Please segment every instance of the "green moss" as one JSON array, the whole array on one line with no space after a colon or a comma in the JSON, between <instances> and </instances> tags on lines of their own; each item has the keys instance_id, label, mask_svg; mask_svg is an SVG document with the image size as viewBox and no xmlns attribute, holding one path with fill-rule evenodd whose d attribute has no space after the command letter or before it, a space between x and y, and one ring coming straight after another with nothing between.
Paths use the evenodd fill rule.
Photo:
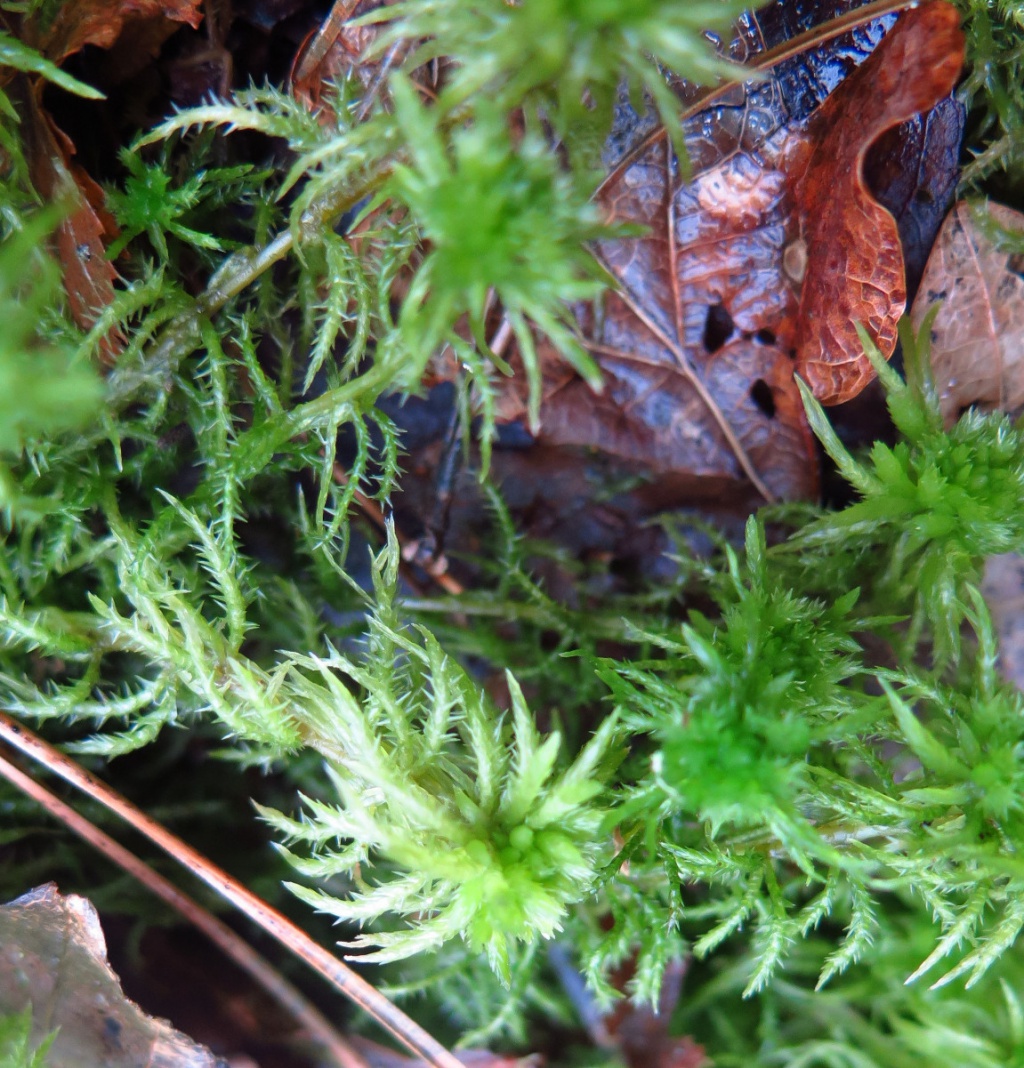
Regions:
<instances>
[{"instance_id":1,"label":"green moss","mask_svg":"<svg viewBox=\"0 0 1024 1068\"><path fill-rule=\"evenodd\" d=\"M575 1010L545 968L545 944L560 939L600 997L614 997L613 969L629 961L634 996L655 1002L666 966L689 954L694 961L679 1025L693 1030L721 1065L1005 1065L1021 1062L1020 959L1024 705L998 676L992 625L977 589L983 558L1024 544L1024 436L1006 417L967 413L950 432L942 429L920 340L906 335L907 382L880 366L900 442L851 457L809 400L811 422L858 498L838 513L808 509L780 543L766 545L765 516L750 519L745 543L702 560L681 556L678 576L655 589L561 605L531 575L532 554L559 550L526 544L493 489L494 541L481 556L481 589L444 601L399 597L394 540L366 567L368 533L352 508L357 492L385 501L405 477L398 430L374 404L384 392L415 391L434 347L450 343L463 369L462 408L490 429L502 359L485 335L492 299L509 311L537 400L536 329L589 375L564 307L605 285L584 247L599 230L588 202L612 98L623 80L670 108L658 63L703 81L720 69L697 30L730 17L737 6L664 3L413 3L388 6L380 49L402 34L417 42L410 65L438 53L455 60L448 91L426 108L402 75L373 103L353 78L336 86L334 123L320 122L282 90L255 87L171 118L129 153L109 201L121 225L118 294L85 337L68 323L53 262L35 252L54 223L28 184L16 121L5 111L0 264L0 445L6 456L0 574L0 701L91 759L109 761L185 730L231 762L276 773L251 780L301 875L303 899L345 922L343 936L388 963L390 979L478 1041L507 1032L529 1046L533 1014L571 1028ZM972 149L1015 175L1020 37L1013 6L970 3ZM261 150L222 145L231 129L276 139L290 169L275 179ZM126 339L116 366L100 378L99 343L113 329ZM32 878L39 859L17 851L3 878ZM361 240L348 242L334 224L353 211ZM335 478L340 433L350 442L344 482ZM375 211L389 195L403 210Z\"/></svg>"}]
</instances>

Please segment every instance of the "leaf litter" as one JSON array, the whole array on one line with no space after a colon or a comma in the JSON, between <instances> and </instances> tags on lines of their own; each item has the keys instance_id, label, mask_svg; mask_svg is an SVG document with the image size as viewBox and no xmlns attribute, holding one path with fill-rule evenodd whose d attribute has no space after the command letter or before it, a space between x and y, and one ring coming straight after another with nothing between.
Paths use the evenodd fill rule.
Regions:
<instances>
[{"instance_id":1,"label":"leaf litter","mask_svg":"<svg viewBox=\"0 0 1024 1068\"><path fill-rule=\"evenodd\" d=\"M1017 414L1024 405L1024 214L994 203L973 205L961 200L946 219L923 275L921 290L910 315L915 330L920 330L928 314L935 312L929 328L932 369L939 392L939 401L947 426L952 425L963 409L971 406Z\"/></svg>"},{"instance_id":2,"label":"leaf litter","mask_svg":"<svg viewBox=\"0 0 1024 1068\"><path fill-rule=\"evenodd\" d=\"M691 177L676 165L664 129L622 100L605 152L609 172L597 196L612 219L646 228L640 235L600 243L594 250L619 285L601 301L576 309L583 340L602 369L604 388L597 394L540 339L544 382L539 429L529 430L524 376L505 381L498 405L499 434L492 460L492 476L531 534L558 541L578 553L647 560L658 537L643 524L667 510L701 509L720 524L768 499L810 499L819 493L817 454L795 386L794 369L808 377L828 402L845 401L866 385L871 376L848 322L866 320L881 349L890 356L907 295L901 239L907 240L913 273L917 276L955 187L963 110L948 96L961 68L963 43L953 6L933 1L900 18L884 17L784 62L762 80L735 87L685 122ZM775 4L743 18L725 52L746 61L814 23L858 5L840 2L826 5ZM415 450L412 461L424 476L402 487L409 524L428 522L434 491L430 476L441 462L436 442ZM487 519L471 472L465 471L457 486L449 544L456 549ZM454 378L456 367L437 365L437 383ZM427 405L449 403L436 389ZM675 86L684 105L693 87Z\"/></svg>"}]
</instances>

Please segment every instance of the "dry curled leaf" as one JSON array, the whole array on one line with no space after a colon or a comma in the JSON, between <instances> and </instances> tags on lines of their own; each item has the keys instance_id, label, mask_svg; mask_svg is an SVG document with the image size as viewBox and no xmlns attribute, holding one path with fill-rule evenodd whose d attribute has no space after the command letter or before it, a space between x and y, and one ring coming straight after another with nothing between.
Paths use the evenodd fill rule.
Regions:
<instances>
[{"instance_id":1,"label":"dry curled leaf","mask_svg":"<svg viewBox=\"0 0 1024 1068\"><path fill-rule=\"evenodd\" d=\"M106 947L95 908L83 897L61 894L49 883L0 908L0 1014L19 1012L32 1005L34 1045L52 1030L59 1029L46 1061L48 1068L221 1068L224 1062L162 1021L150 1017L125 998L118 980L106 961Z\"/></svg>"},{"instance_id":2,"label":"dry curled leaf","mask_svg":"<svg viewBox=\"0 0 1024 1068\"><path fill-rule=\"evenodd\" d=\"M1024 254L1006 249L998 239L998 229L1018 234L1017 248L1024 242L1024 214L997 204L972 206L960 201L949 215L930 256L910 318L918 331L930 311L938 305L930 335L931 362L944 419L951 426L963 409L977 404L982 409L1015 412L1024 407Z\"/></svg>"}]
</instances>

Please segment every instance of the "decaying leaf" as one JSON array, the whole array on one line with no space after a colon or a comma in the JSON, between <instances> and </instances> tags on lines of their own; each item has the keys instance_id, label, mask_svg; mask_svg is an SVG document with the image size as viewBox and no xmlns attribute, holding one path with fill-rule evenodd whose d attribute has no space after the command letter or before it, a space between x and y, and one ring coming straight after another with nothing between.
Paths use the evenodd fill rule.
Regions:
<instances>
[{"instance_id":1,"label":"decaying leaf","mask_svg":"<svg viewBox=\"0 0 1024 1068\"><path fill-rule=\"evenodd\" d=\"M637 145L621 153L598 196L611 220L645 227L641 237L600 242L596 252L620 285L601 307L580 312L582 332L606 379L605 393L598 397L549 355L540 440L547 445L589 446L707 488L747 478L766 497L796 498L814 495L816 486L813 444L795 386L794 365L825 403L838 403L857 394L873 375L854 328L863 322L883 353L891 355L905 301L903 263L896 221L869 193L863 173L864 155L881 134L949 94L962 65L963 41L955 8L933 1L904 14L875 50L821 103L787 72L693 118L684 130L695 177L689 182L676 164L665 131L646 132ZM516 418L522 409L505 401L504 418ZM762 47L753 37L744 43L748 51Z\"/></svg>"},{"instance_id":2,"label":"decaying leaf","mask_svg":"<svg viewBox=\"0 0 1024 1068\"><path fill-rule=\"evenodd\" d=\"M816 113L806 129L811 149L806 170L797 178L794 191L801 227L796 239L806 247L806 271L797 321L797 368L823 403L838 403L853 397L875 376L855 329L862 323L881 352L888 358L895 348L897 323L905 308L906 294L902 251L895 221L867 190L862 171L867 148L888 129L937 103L952 90L963 66L964 42L956 9L942 2L923 5L906 13L875 52Z\"/></svg>"},{"instance_id":3,"label":"decaying leaf","mask_svg":"<svg viewBox=\"0 0 1024 1068\"><path fill-rule=\"evenodd\" d=\"M225 1063L160 1020L149 1017L127 999L106 959L106 947L96 911L84 897L62 895L49 883L0 908L0 1014L19 1012L32 1004L34 1041L58 1028L46 1062L49 1068L203 1068L221 1068Z\"/></svg>"},{"instance_id":4,"label":"decaying leaf","mask_svg":"<svg viewBox=\"0 0 1024 1068\"><path fill-rule=\"evenodd\" d=\"M150 20L168 24L168 32L173 32L173 23L184 23L196 29L203 19L200 0L67 0L61 4L52 18L44 19L38 14L28 19L23 27L24 40L54 62L59 63L88 45L109 49L118 38L125 24Z\"/></svg>"},{"instance_id":5,"label":"decaying leaf","mask_svg":"<svg viewBox=\"0 0 1024 1068\"><path fill-rule=\"evenodd\" d=\"M1024 243L1024 215L999 204L975 205L960 201L948 216L930 257L910 317L918 331L930 310L938 305L930 334L931 364L946 425L954 423L963 409L975 405L986 410L1019 411L1024 405L1024 255L999 246L998 229L1017 233Z\"/></svg>"},{"instance_id":6,"label":"decaying leaf","mask_svg":"<svg viewBox=\"0 0 1024 1068\"><path fill-rule=\"evenodd\" d=\"M960 176L959 157L965 121L965 108L954 94L939 102L934 108L888 131L870 149L865 161L865 175L871 192L896 220L903 252L908 300L913 300L930 253L942 224L953 203Z\"/></svg>"},{"instance_id":7,"label":"decaying leaf","mask_svg":"<svg viewBox=\"0 0 1024 1068\"><path fill-rule=\"evenodd\" d=\"M73 165L74 148L67 136L55 126L49 116L30 97L22 125L25 137L30 174L35 189L46 202L64 205L68 211L56 230L56 252L63 271L63 279L72 315L80 328L87 329L93 325L99 312L113 300L117 273L106 254L106 244L111 235L107 231L99 208L90 200L89 192L95 190L97 204L102 200L102 192L85 172ZM104 343L105 352L109 357L119 350L120 340L109 336Z\"/></svg>"}]
</instances>

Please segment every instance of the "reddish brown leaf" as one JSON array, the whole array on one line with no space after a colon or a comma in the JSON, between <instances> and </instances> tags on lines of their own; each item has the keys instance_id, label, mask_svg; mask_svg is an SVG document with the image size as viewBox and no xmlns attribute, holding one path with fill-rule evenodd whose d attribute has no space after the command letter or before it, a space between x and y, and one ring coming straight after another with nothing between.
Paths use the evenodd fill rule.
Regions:
<instances>
[{"instance_id":1,"label":"reddish brown leaf","mask_svg":"<svg viewBox=\"0 0 1024 1068\"><path fill-rule=\"evenodd\" d=\"M947 218L929 260L910 316L916 330L920 328L928 312L937 304L938 308L931 330L931 362L945 421L951 426L964 408L975 405L985 409L1015 412L1024 407L1024 255L1001 248L994 232L998 227L1024 237L1024 214L997 204L973 207L960 201Z\"/></svg>"},{"instance_id":2,"label":"reddish brown leaf","mask_svg":"<svg viewBox=\"0 0 1024 1068\"><path fill-rule=\"evenodd\" d=\"M906 294L902 252L895 220L869 193L862 174L865 155L871 144L888 129L935 104L952 90L963 64L963 37L956 8L937 1L907 12L871 57L829 98L808 125L804 141L810 148L808 164L795 183L794 198L800 223L798 238L806 249L806 276L801 294L797 325L797 368L823 403L835 404L852 398L875 376L855 330L862 323L886 358L895 348L897 323L905 308Z\"/></svg>"},{"instance_id":3,"label":"reddish brown leaf","mask_svg":"<svg viewBox=\"0 0 1024 1068\"><path fill-rule=\"evenodd\" d=\"M87 45L109 48L114 44L126 22L154 20L189 24L194 30L202 22L201 0L65 0L52 20L44 28L34 19L25 26L25 40L57 64Z\"/></svg>"},{"instance_id":4,"label":"reddish brown leaf","mask_svg":"<svg viewBox=\"0 0 1024 1068\"><path fill-rule=\"evenodd\" d=\"M31 101L23 122L30 172L34 187L46 202L67 204L68 212L56 231L56 253L63 269L63 280L73 318L81 328L87 329L93 325L99 312L113 300L117 274L106 254L104 237L110 237L102 208L90 203L90 193L102 195L95 183L82 171L73 165L70 158L75 150L68 137L55 127L47 114ZM110 336L104 346L106 356L112 356L121 348L118 339Z\"/></svg>"},{"instance_id":5,"label":"reddish brown leaf","mask_svg":"<svg viewBox=\"0 0 1024 1068\"><path fill-rule=\"evenodd\" d=\"M871 377L853 325L862 321L888 356L906 297L897 223L869 194L861 171L865 152L882 133L947 95L961 66L962 42L955 8L937 1L905 14L862 67L855 70L807 121L793 121L785 113L789 100L784 84L698 118L686 136L697 175L689 183L682 178L663 133L652 133L623 158L601 188L600 199L610 219L644 226L644 236L600 243L597 253L620 284L601 309L580 314L584 335L605 376L606 392L597 398L574 376L548 366L540 438L545 444L589 446L691 482L691 495L699 498L745 478L766 498L812 496L817 485L814 451L793 378L794 362L827 404L853 397ZM506 399L505 418L520 414Z\"/></svg>"}]
</instances>

